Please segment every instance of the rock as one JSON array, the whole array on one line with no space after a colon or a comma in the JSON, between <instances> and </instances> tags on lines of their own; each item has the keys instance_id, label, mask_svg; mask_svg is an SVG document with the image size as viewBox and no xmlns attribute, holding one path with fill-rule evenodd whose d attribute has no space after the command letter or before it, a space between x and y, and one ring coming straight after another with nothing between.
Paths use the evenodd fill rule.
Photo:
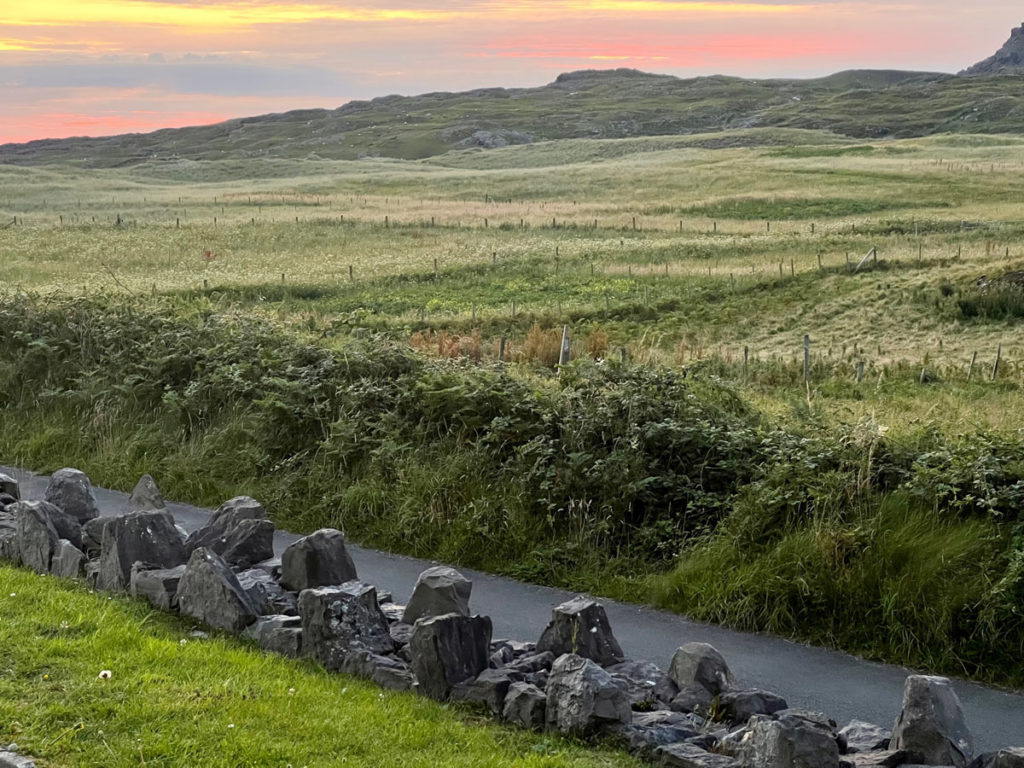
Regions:
<instances>
[{"instance_id":1,"label":"rock","mask_svg":"<svg viewBox=\"0 0 1024 768\"><path fill-rule=\"evenodd\" d=\"M603 606L583 597L577 597L553 609L551 621L543 633L537 645L538 652L550 651L557 656L572 654L594 661L601 666L610 666L625 661L623 652L612 632Z\"/></svg>"},{"instance_id":2,"label":"rock","mask_svg":"<svg viewBox=\"0 0 1024 768\"><path fill-rule=\"evenodd\" d=\"M273 557L273 541L275 526L271 521L250 519L240 521L230 529L224 539L223 549L220 553L224 560L234 567L248 569L261 562Z\"/></svg>"},{"instance_id":3,"label":"rock","mask_svg":"<svg viewBox=\"0 0 1024 768\"><path fill-rule=\"evenodd\" d=\"M691 712L701 714L706 714L710 712L714 704L715 698L713 694L700 684L696 683L691 683L679 692L670 703L670 710L686 713Z\"/></svg>"},{"instance_id":4,"label":"rock","mask_svg":"<svg viewBox=\"0 0 1024 768\"><path fill-rule=\"evenodd\" d=\"M168 512L140 512L114 518L104 527L100 558L100 570L97 584L99 589L110 591L126 591L130 588L132 566L137 560L156 568L171 568L183 564L187 558L184 546Z\"/></svg>"},{"instance_id":5,"label":"rock","mask_svg":"<svg viewBox=\"0 0 1024 768\"><path fill-rule=\"evenodd\" d=\"M5 494L13 498L15 501L20 500L20 486L17 480L5 474L0 473L0 494Z\"/></svg>"},{"instance_id":6,"label":"rock","mask_svg":"<svg viewBox=\"0 0 1024 768\"><path fill-rule=\"evenodd\" d=\"M566 654L559 657L554 663L547 686L546 718L548 726L564 733L586 734L607 723L631 723L632 713L627 696L615 683L611 675L591 659L572 654Z\"/></svg>"},{"instance_id":7,"label":"rock","mask_svg":"<svg viewBox=\"0 0 1024 768\"><path fill-rule=\"evenodd\" d=\"M741 763L749 768L840 768L838 746L833 735L813 722L800 718L792 718L786 721L774 720L762 715L754 715L750 721L747 735L740 745L738 757Z\"/></svg>"},{"instance_id":8,"label":"rock","mask_svg":"<svg viewBox=\"0 0 1024 768\"><path fill-rule=\"evenodd\" d=\"M507 665L507 669L523 674L530 674L545 671L549 671L553 665L556 658L554 654L550 652L536 653L522 657L514 661Z\"/></svg>"},{"instance_id":9,"label":"rock","mask_svg":"<svg viewBox=\"0 0 1024 768\"><path fill-rule=\"evenodd\" d=\"M240 496L224 502L213 514L207 524L189 534L185 542L186 551L190 554L200 547L205 547L220 555L226 547L228 534L243 520L262 520L267 518L266 512L261 504L250 497Z\"/></svg>"},{"instance_id":10,"label":"rock","mask_svg":"<svg viewBox=\"0 0 1024 768\"><path fill-rule=\"evenodd\" d=\"M907 678L901 711L893 731L890 749L912 752L923 758L922 763L936 765L951 765L961 768L969 763L973 755L973 739L965 721L961 703L949 680L941 677L913 675Z\"/></svg>"},{"instance_id":11,"label":"rock","mask_svg":"<svg viewBox=\"0 0 1024 768\"><path fill-rule=\"evenodd\" d=\"M15 563L20 562L20 549L17 534L17 517L14 513L14 505L10 505L4 511L0 511L0 558Z\"/></svg>"},{"instance_id":12,"label":"rock","mask_svg":"<svg viewBox=\"0 0 1024 768\"><path fill-rule=\"evenodd\" d=\"M613 723L605 727L604 732L623 741L631 753L651 758L658 747L681 743L699 735L699 729L692 720L681 714L670 712L660 712L638 713L634 712L631 724Z\"/></svg>"},{"instance_id":13,"label":"rock","mask_svg":"<svg viewBox=\"0 0 1024 768\"><path fill-rule=\"evenodd\" d=\"M219 555L203 546L194 551L189 559L178 586L177 599L180 612L215 628L238 633L257 619L257 610L229 567ZM140 513L151 515L160 513Z\"/></svg>"},{"instance_id":14,"label":"rock","mask_svg":"<svg viewBox=\"0 0 1024 768\"><path fill-rule=\"evenodd\" d=\"M401 622L390 624L389 631L390 636L397 646L404 646L409 644L414 627L411 625L405 624Z\"/></svg>"},{"instance_id":15,"label":"rock","mask_svg":"<svg viewBox=\"0 0 1024 768\"><path fill-rule=\"evenodd\" d=\"M454 686L450 695L451 700L472 702L485 705L494 715L502 715L505 699L512 683L523 681L516 679L516 673L505 670L485 669L476 677L461 682Z\"/></svg>"},{"instance_id":16,"label":"rock","mask_svg":"<svg viewBox=\"0 0 1024 768\"><path fill-rule=\"evenodd\" d=\"M1000 50L990 57L961 72L960 75L1019 75L1024 74L1024 24L1020 27L1012 29L1009 39Z\"/></svg>"},{"instance_id":17,"label":"rock","mask_svg":"<svg viewBox=\"0 0 1024 768\"><path fill-rule=\"evenodd\" d=\"M840 764L845 768L895 768L906 765L913 757L905 751L897 751L879 750L868 752L861 752L850 754L840 758Z\"/></svg>"},{"instance_id":18,"label":"rock","mask_svg":"<svg viewBox=\"0 0 1024 768\"><path fill-rule=\"evenodd\" d=\"M675 744L657 748L655 754L659 765L668 768L738 768L739 764L734 758L723 755L719 755L708 752L696 746L688 744Z\"/></svg>"},{"instance_id":19,"label":"rock","mask_svg":"<svg viewBox=\"0 0 1024 768\"><path fill-rule=\"evenodd\" d=\"M413 625L419 618L444 615L452 613L464 616L470 616L469 603L472 587L472 582L456 570L445 566L438 566L427 569L419 575L413 592L401 621Z\"/></svg>"},{"instance_id":20,"label":"rock","mask_svg":"<svg viewBox=\"0 0 1024 768\"><path fill-rule=\"evenodd\" d=\"M446 701L452 690L458 683L474 678L487 669L492 627L490 617L467 617L456 614L449 614L444 616L424 618L419 619L414 626L409 645L413 672L419 684L419 692L438 701Z\"/></svg>"},{"instance_id":21,"label":"rock","mask_svg":"<svg viewBox=\"0 0 1024 768\"><path fill-rule=\"evenodd\" d=\"M257 568L253 568L236 574L239 582L261 614L278 614L297 615L297 596L293 593L285 591L267 572Z\"/></svg>"},{"instance_id":22,"label":"rock","mask_svg":"<svg viewBox=\"0 0 1024 768\"><path fill-rule=\"evenodd\" d=\"M386 689L398 691L407 691L413 689L414 679L408 664L393 656L387 656L364 651L357 651L347 654L342 671L348 674L369 680Z\"/></svg>"},{"instance_id":23,"label":"rock","mask_svg":"<svg viewBox=\"0 0 1024 768\"><path fill-rule=\"evenodd\" d=\"M130 578L130 592L133 596L146 599L155 608L165 611L177 610L177 591L186 566L182 564L171 568L149 568L144 564L136 562L132 568Z\"/></svg>"},{"instance_id":24,"label":"rock","mask_svg":"<svg viewBox=\"0 0 1024 768\"><path fill-rule=\"evenodd\" d=\"M101 550L103 535L107 525L114 521L118 517L110 516L101 516L90 520L82 526L82 536L83 550L88 554L98 556Z\"/></svg>"},{"instance_id":25,"label":"rock","mask_svg":"<svg viewBox=\"0 0 1024 768\"><path fill-rule=\"evenodd\" d=\"M19 755L15 752L7 750L0 750L0 768L36 768L36 763L32 760L26 757Z\"/></svg>"},{"instance_id":26,"label":"rock","mask_svg":"<svg viewBox=\"0 0 1024 768\"><path fill-rule=\"evenodd\" d=\"M77 469L65 468L53 473L50 479L44 495L44 500L56 506L67 514L73 517L80 523L84 523L99 516L99 511L94 497L90 480L86 475Z\"/></svg>"},{"instance_id":27,"label":"rock","mask_svg":"<svg viewBox=\"0 0 1024 768\"><path fill-rule=\"evenodd\" d=\"M281 583L288 589L296 591L325 586L336 586L357 579L355 566L347 550L344 535L339 531L331 529L322 529L293 543L285 549L282 558Z\"/></svg>"},{"instance_id":28,"label":"rock","mask_svg":"<svg viewBox=\"0 0 1024 768\"><path fill-rule=\"evenodd\" d=\"M264 571L273 578L278 581L280 581L281 575L281 558L275 556L255 564L253 567Z\"/></svg>"},{"instance_id":29,"label":"rock","mask_svg":"<svg viewBox=\"0 0 1024 768\"><path fill-rule=\"evenodd\" d=\"M746 723L753 715L770 715L785 709L788 705L784 699L772 693L757 689L732 691L721 694L719 698L718 708L724 719L736 724Z\"/></svg>"},{"instance_id":30,"label":"rock","mask_svg":"<svg viewBox=\"0 0 1024 768\"><path fill-rule=\"evenodd\" d=\"M99 561L97 557L88 561L85 566L85 581L92 589L96 589L99 572Z\"/></svg>"},{"instance_id":31,"label":"rock","mask_svg":"<svg viewBox=\"0 0 1024 768\"><path fill-rule=\"evenodd\" d=\"M846 741L848 754L867 752L888 748L892 737L892 731L876 725L857 720L853 720L840 731L840 736Z\"/></svg>"},{"instance_id":32,"label":"rock","mask_svg":"<svg viewBox=\"0 0 1024 768\"><path fill-rule=\"evenodd\" d=\"M673 656L668 673L669 678L682 690L694 683L701 685L714 696L718 695L730 689L733 683L733 677L726 661L713 646L703 643L690 643L679 647Z\"/></svg>"},{"instance_id":33,"label":"rock","mask_svg":"<svg viewBox=\"0 0 1024 768\"><path fill-rule=\"evenodd\" d=\"M993 753L989 753L982 755L977 758L970 764L969 768L1024 768L1024 748L1007 748Z\"/></svg>"},{"instance_id":34,"label":"rock","mask_svg":"<svg viewBox=\"0 0 1024 768\"><path fill-rule=\"evenodd\" d=\"M380 655L392 653L396 647L390 636L388 623L380 609L374 587L359 581L349 581L343 585L305 589L299 594L298 607L303 633L304 653L313 657L330 671L342 671L349 654L364 652Z\"/></svg>"},{"instance_id":35,"label":"rock","mask_svg":"<svg viewBox=\"0 0 1024 768\"><path fill-rule=\"evenodd\" d=\"M26 501L18 503L35 505L47 517L57 533L59 538L70 541L75 547L81 549L82 545L82 527L76 519L51 503L43 501ZM15 510L16 505L10 509Z\"/></svg>"},{"instance_id":36,"label":"rock","mask_svg":"<svg viewBox=\"0 0 1024 768\"><path fill-rule=\"evenodd\" d=\"M127 512L163 511L167 508L162 494L150 474L145 474L138 481L127 503Z\"/></svg>"},{"instance_id":37,"label":"rock","mask_svg":"<svg viewBox=\"0 0 1024 768\"><path fill-rule=\"evenodd\" d=\"M503 719L512 724L526 729L537 730L545 726L546 694L534 685L523 682L512 682L505 697L502 715Z\"/></svg>"},{"instance_id":38,"label":"rock","mask_svg":"<svg viewBox=\"0 0 1024 768\"><path fill-rule=\"evenodd\" d=\"M84 576L84 569L87 558L72 542L65 539L60 539L51 562L51 574L59 578L70 579L77 579Z\"/></svg>"},{"instance_id":39,"label":"rock","mask_svg":"<svg viewBox=\"0 0 1024 768\"><path fill-rule=\"evenodd\" d=\"M392 603L381 603L381 609L387 619L391 623L402 623L402 618L405 610L404 606L399 605Z\"/></svg>"},{"instance_id":40,"label":"rock","mask_svg":"<svg viewBox=\"0 0 1024 768\"><path fill-rule=\"evenodd\" d=\"M606 668L613 679L625 692L633 709L657 709L662 705L666 706L680 693L674 682L654 663L642 661L628 661Z\"/></svg>"},{"instance_id":41,"label":"rock","mask_svg":"<svg viewBox=\"0 0 1024 768\"><path fill-rule=\"evenodd\" d=\"M294 659L301 655L302 641L301 619L296 616L278 615L260 616L245 632L246 636L251 638L264 650L277 653Z\"/></svg>"},{"instance_id":42,"label":"rock","mask_svg":"<svg viewBox=\"0 0 1024 768\"><path fill-rule=\"evenodd\" d=\"M48 506L41 502L19 502L11 507L16 517L16 529L17 545L21 563L40 574L49 573L52 559L58 547L59 536L47 511Z\"/></svg>"}]
</instances>

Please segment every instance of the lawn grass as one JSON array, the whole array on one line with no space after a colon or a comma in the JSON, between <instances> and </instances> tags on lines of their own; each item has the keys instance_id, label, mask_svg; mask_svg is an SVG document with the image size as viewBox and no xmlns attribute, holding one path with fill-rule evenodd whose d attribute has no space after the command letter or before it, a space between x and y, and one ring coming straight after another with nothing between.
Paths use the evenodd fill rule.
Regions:
<instances>
[{"instance_id":1,"label":"lawn grass","mask_svg":"<svg viewBox=\"0 0 1024 768\"><path fill-rule=\"evenodd\" d=\"M94 593L81 586L0 564L0 609L5 617L0 626L0 737L36 758L40 767L204 766L234 768L245 766L381 766L518 766L537 768L627 767L639 764L624 754L492 725L464 710L442 706L410 693L384 692L372 684L324 672L311 662L289 660L263 652L231 636L192 637L190 624L176 617L155 612L140 601ZM101 670L110 670L111 680L99 680Z\"/></svg>"}]
</instances>

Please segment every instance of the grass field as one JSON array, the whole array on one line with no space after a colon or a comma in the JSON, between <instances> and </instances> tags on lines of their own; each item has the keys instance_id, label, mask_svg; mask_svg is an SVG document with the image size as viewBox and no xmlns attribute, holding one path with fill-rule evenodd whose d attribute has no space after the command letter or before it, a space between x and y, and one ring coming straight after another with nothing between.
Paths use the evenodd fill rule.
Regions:
<instances>
[{"instance_id":1,"label":"grass field","mask_svg":"<svg viewBox=\"0 0 1024 768\"><path fill-rule=\"evenodd\" d=\"M0 329L9 356L0 367L0 447L6 460L45 469L77 463L102 483L124 487L149 470L172 497L209 504L243 491L270 501L278 522L299 529L341 524L363 543L670 607L700 618L807 639L869 655L1014 685L1024 684L1024 524L1020 515L1024 292L997 277L1024 268L1021 137L948 135L868 142L808 131L764 129L706 136L574 141L445 154L430 159L154 161L119 169L0 166L0 241L6 275ZM562 326L570 328L576 365L556 370ZM495 366L503 338L509 365Z\"/></svg>"},{"instance_id":2,"label":"grass field","mask_svg":"<svg viewBox=\"0 0 1024 768\"><path fill-rule=\"evenodd\" d=\"M82 588L0 564L0 608L6 617L0 629L0 723L4 744L15 742L43 768L148 766L299 767L334 766L435 766L551 768L607 768L639 765L626 755L491 725L469 711L438 705L415 695L383 692L373 684L323 672L310 662L296 662L265 653L233 637L192 637L190 624L125 598L94 594ZM98 677L103 669L111 672L109 681Z\"/></svg>"}]
</instances>

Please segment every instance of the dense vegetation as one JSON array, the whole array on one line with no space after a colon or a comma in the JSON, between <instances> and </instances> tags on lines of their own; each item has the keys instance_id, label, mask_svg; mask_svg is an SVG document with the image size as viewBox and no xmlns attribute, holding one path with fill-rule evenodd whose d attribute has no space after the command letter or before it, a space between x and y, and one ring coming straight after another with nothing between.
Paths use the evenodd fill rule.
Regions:
<instances>
[{"instance_id":1,"label":"dense vegetation","mask_svg":"<svg viewBox=\"0 0 1024 768\"><path fill-rule=\"evenodd\" d=\"M193 637L190 624L131 599L93 594L84 588L0 564L0 607L5 619L0 625L0 739L35 757L38 765L175 768L204 765L212 768L357 766L363 768L402 766L462 768L485 766L525 768L631 768L639 763L622 753L586 748L557 737L536 735L490 725L469 711L443 707L411 693L383 692L374 684L326 673L310 661L298 662L265 653L233 637ZM99 679L102 670L110 671L110 679Z\"/></svg>"},{"instance_id":2,"label":"dense vegetation","mask_svg":"<svg viewBox=\"0 0 1024 768\"><path fill-rule=\"evenodd\" d=\"M908 427L893 435L869 418L849 427L827 425L811 410L784 423L765 415L705 365L682 370L582 360L557 372L433 359L381 337L351 338L332 350L279 325L248 316L219 313L182 300L51 299L9 295L0 306L0 451L6 460L39 467L78 464L100 482L126 488L144 471L152 472L170 496L209 504L242 491L265 499L280 524L306 530L326 525L340 526L362 542L544 581L657 602L701 618L804 637L873 655L1007 683L1024 684L1024 448L1016 436L979 431L954 436L929 426Z\"/></svg>"}]
</instances>

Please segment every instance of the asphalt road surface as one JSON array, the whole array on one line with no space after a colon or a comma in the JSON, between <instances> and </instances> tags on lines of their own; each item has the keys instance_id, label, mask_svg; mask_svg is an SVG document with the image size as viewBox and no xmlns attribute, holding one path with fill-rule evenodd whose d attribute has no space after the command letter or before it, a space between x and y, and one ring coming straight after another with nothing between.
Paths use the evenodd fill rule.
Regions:
<instances>
[{"instance_id":1,"label":"asphalt road surface","mask_svg":"<svg viewBox=\"0 0 1024 768\"><path fill-rule=\"evenodd\" d=\"M798 644L768 635L743 633L687 620L683 617L643 607L603 600L612 628L627 657L652 661L665 668L677 646L694 641L711 643L724 655L736 677L746 686L762 688L782 695L791 706L824 712L842 725L855 718L891 727L898 713L908 669L870 662L833 651ZM483 573L460 569L473 582L472 605L474 612L492 616L495 637L536 641L549 619L552 608L575 595L565 591L531 585ZM963 681L954 682L976 740L975 753L1013 746L1024 746L1024 695L1008 693ZM396 602L406 602L419 573L435 563L352 546L349 547L361 579L394 593ZM42 498L47 478L14 468L0 467L0 471L20 480L23 498ZM168 503L169 510L187 531L202 526L211 511L182 504ZM95 493L102 515L122 512L129 494L96 488ZM274 544L278 553L299 536L279 531Z\"/></svg>"}]
</instances>

